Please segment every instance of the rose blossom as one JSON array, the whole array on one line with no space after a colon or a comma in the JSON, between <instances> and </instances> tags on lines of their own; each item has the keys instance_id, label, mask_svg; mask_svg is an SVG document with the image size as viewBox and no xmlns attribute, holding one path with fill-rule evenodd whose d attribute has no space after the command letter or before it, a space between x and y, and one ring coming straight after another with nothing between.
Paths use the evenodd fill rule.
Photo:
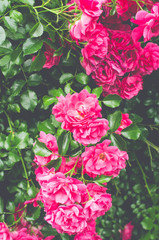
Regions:
<instances>
[{"instance_id":1,"label":"rose blossom","mask_svg":"<svg viewBox=\"0 0 159 240\"><path fill-rule=\"evenodd\" d=\"M56 174L45 184L41 186L41 194L43 199L45 199L46 203L52 201L53 201L58 204L67 204L65 205L71 204L76 202L80 203L81 201L81 194L86 190L86 186L80 181L77 179L69 177L66 178L64 174L59 172L58 173L54 173Z\"/></svg>"},{"instance_id":2,"label":"rose blossom","mask_svg":"<svg viewBox=\"0 0 159 240\"><path fill-rule=\"evenodd\" d=\"M11 235L13 239L14 240L43 240L43 234L42 237L37 236L33 234L34 235L30 235L30 233L28 233L28 229L26 228L21 228L20 230L12 232Z\"/></svg>"},{"instance_id":3,"label":"rose blossom","mask_svg":"<svg viewBox=\"0 0 159 240\"><path fill-rule=\"evenodd\" d=\"M0 240L13 240L12 236L11 235L8 228L5 224L6 223L0 222Z\"/></svg>"},{"instance_id":4,"label":"rose blossom","mask_svg":"<svg viewBox=\"0 0 159 240\"><path fill-rule=\"evenodd\" d=\"M121 151L115 146L107 146L112 142L109 140L105 140L101 143L96 145L97 146L87 147L86 146L85 151L82 155L83 162L84 166L84 173L86 173L91 177L95 177L99 175L104 175L116 177L119 174L120 170L126 167L125 162L127 159L128 161L128 156L126 152L125 151Z\"/></svg>"},{"instance_id":5,"label":"rose blossom","mask_svg":"<svg viewBox=\"0 0 159 240\"><path fill-rule=\"evenodd\" d=\"M86 0L88 1L82 0L73 0L77 3L80 10L89 16L94 17L99 17L102 13L103 11L101 10L102 4L106 1L104 0Z\"/></svg>"},{"instance_id":6,"label":"rose blossom","mask_svg":"<svg viewBox=\"0 0 159 240\"><path fill-rule=\"evenodd\" d=\"M82 164L81 159L81 157L77 156L75 157L70 157L68 158L62 157L62 161L59 169L58 170L59 172L66 173L72 169L73 167L74 169L75 174L74 172L75 175L76 173L78 168L81 168ZM76 164L76 166L74 165ZM75 166L75 169L74 167Z\"/></svg>"},{"instance_id":7,"label":"rose blossom","mask_svg":"<svg viewBox=\"0 0 159 240\"><path fill-rule=\"evenodd\" d=\"M84 206L84 214L85 212L86 216L89 216L89 219L94 219L94 220L98 217L102 216L103 215L110 209L112 205L112 201L111 194L103 193L99 194L95 194L91 200L87 201L85 205Z\"/></svg>"},{"instance_id":8,"label":"rose blossom","mask_svg":"<svg viewBox=\"0 0 159 240\"><path fill-rule=\"evenodd\" d=\"M42 131L40 131L40 138L38 138L39 141L45 144L47 148L51 151L52 151L52 155L50 152L50 156L46 157L39 156L35 155L34 160L35 163L40 166L45 165L52 160L54 160L58 158L59 156L58 151L58 147L57 142L55 136L51 135L52 134L47 134Z\"/></svg>"},{"instance_id":9,"label":"rose blossom","mask_svg":"<svg viewBox=\"0 0 159 240\"><path fill-rule=\"evenodd\" d=\"M138 11L136 15L136 19L131 19L131 21L139 26L135 28L132 32L132 36L134 40L134 41L138 41L143 35L144 39L144 43L145 42L149 41L152 37L157 37L159 34L159 3L155 3L157 4L154 4L151 10L151 13L149 13L146 11L142 10Z\"/></svg>"},{"instance_id":10,"label":"rose blossom","mask_svg":"<svg viewBox=\"0 0 159 240\"><path fill-rule=\"evenodd\" d=\"M101 108L98 102L98 100L95 94L91 94L89 93L84 89L79 93L75 93L71 95L67 93L66 97L62 96L58 97L58 103L53 107L52 112L54 114L57 121L62 122L61 126L63 129L73 131L74 128L77 127L79 128L83 126L86 126L89 121L90 123L90 120L94 120L99 117L101 117Z\"/></svg>"},{"instance_id":11,"label":"rose blossom","mask_svg":"<svg viewBox=\"0 0 159 240\"><path fill-rule=\"evenodd\" d=\"M139 91L143 89L142 85L143 83L142 77L138 75L133 75L135 76L130 76L123 78L120 86L121 90L120 88L121 93L120 91L120 96L124 99L130 99L138 94Z\"/></svg>"},{"instance_id":12,"label":"rose blossom","mask_svg":"<svg viewBox=\"0 0 159 240\"><path fill-rule=\"evenodd\" d=\"M159 46L157 44L150 42L144 47L144 48L139 60L139 74L143 76L147 74L151 74L153 71L158 69L159 67Z\"/></svg>"},{"instance_id":13,"label":"rose blossom","mask_svg":"<svg viewBox=\"0 0 159 240\"><path fill-rule=\"evenodd\" d=\"M75 236L74 240L102 240L102 238L95 232L89 231L85 231L81 233L79 233Z\"/></svg>"},{"instance_id":14,"label":"rose blossom","mask_svg":"<svg viewBox=\"0 0 159 240\"><path fill-rule=\"evenodd\" d=\"M74 128L73 132L73 136L76 141L84 145L93 144L95 144L100 141L102 137L106 135L107 131L109 130L108 121L109 120L103 119L96 119L96 120L88 122L86 126L80 127L82 128L78 127Z\"/></svg>"},{"instance_id":15,"label":"rose blossom","mask_svg":"<svg viewBox=\"0 0 159 240\"><path fill-rule=\"evenodd\" d=\"M51 224L53 228L56 228L57 232L60 233L66 233L70 235L81 232L87 227L86 217L84 213L83 214L83 209L80 205L74 204L66 206L60 206L54 211L50 214L47 214L45 218L46 221Z\"/></svg>"},{"instance_id":16,"label":"rose blossom","mask_svg":"<svg viewBox=\"0 0 159 240\"><path fill-rule=\"evenodd\" d=\"M121 131L126 128L132 124L132 122L129 118L129 114L125 113L124 115L122 112L122 118L121 123L117 130L116 129L115 133L121 135Z\"/></svg>"},{"instance_id":17,"label":"rose blossom","mask_svg":"<svg viewBox=\"0 0 159 240\"><path fill-rule=\"evenodd\" d=\"M108 51L108 43L109 39L108 35L107 30L102 24L98 23L96 26L95 30L91 33L93 34L89 36L89 40L86 46L83 48L81 52L83 57L81 64L85 69L87 74L88 75L95 70L98 66L103 60L106 56Z\"/></svg>"},{"instance_id":18,"label":"rose blossom","mask_svg":"<svg viewBox=\"0 0 159 240\"><path fill-rule=\"evenodd\" d=\"M119 230L119 231L121 234L121 236L122 240L130 240L132 236L132 232L134 227L135 226L131 224L131 222L127 223L129 224L126 224L123 230Z\"/></svg>"}]
</instances>

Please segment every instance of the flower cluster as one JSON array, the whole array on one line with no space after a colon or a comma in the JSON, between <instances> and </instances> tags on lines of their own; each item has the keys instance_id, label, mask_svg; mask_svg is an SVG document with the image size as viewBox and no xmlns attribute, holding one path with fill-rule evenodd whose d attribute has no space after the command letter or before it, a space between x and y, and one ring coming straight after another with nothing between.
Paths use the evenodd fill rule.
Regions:
<instances>
[{"instance_id":1,"label":"flower cluster","mask_svg":"<svg viewBox=\"0 0 159 240\"><path fill-rule=\"evenodd\" d=\"M98 240L102 238L95 232L95 220L106 213L112 206L112 200L111 195L107 193L106 182L103 183L106 185L100 186L91 180L87 180L86 183L84 177L86 173L88 177L93 178L97 177L97 179L102 175L116 177L120 172L120 170L126 167L125 161L129 159L127 153L114 146L108 146L112 142L109 140L105 140L95 146L86 147L80 156L66 158L65 156L61 156L59 153L56 137L50 134L47 134L41 131L38 140L43 143L50 152L50 156L46 157L35 155L34 161L38 167L35 171L36 179L40 186L40 190L35 198L25 202L25 204L32 203L36 206L38 206L38 200L43 203L45 212L46 214L45 219L52 227L56 229L58 233L66 233L70 235L76 235L74 240L87 239L91 239ZM104 136L109 128L107 119L101 119L101 108L98 102L96 95L88 93L86 90L82 90L81 92L58 97L58 103L54 106L52 111L57 121L62 122L61 127L73 133L75 140L84 145L92 143L96 143L100 141L102 136ZM121 134L121 130L131 124L131 121L128 114L122 114L122 119L121 124L117 130L117 133ZM55 170L54 167L49 168L49 163L51 162L58 161L58 158L62 160L59 168ZM73 177L76 173L81 174L80 180ZM94 126L92 131L92 125ZM102 129L100 134L100 128ZM84 136L82 135L84 131Z\"/></svg>"},{"instance_id":2,"label":"flower cluster","mask_svg":"<svg viewBox=\"0 0 159 240\"><path fill-rule=\"evenodd\" d=\"M152 37L157 37L159 34L159 3L154 4L151 0L146 1L120 0L116 0L116 11L115 15L111 16L110 13L112 1L108 0L99 0L91 1L87 1L87 5L83 0L72 0L71 3L75 2L78 8L82 13L80 19L69 25L70 34L73 40L82 42L86 42L81 51L83 58L80 62L85 69L87 74L92 74L92 78L95 80L96 84L103 87L103 95L105 96L109 94L116 94L125 99L130 99L138 94L142 87L143 82L142 78L143 76L151 73L159 68L159 46L149 41L144 48L138 40L143 36L145 42L151 40ZM130 27L125 21L129 20L130 18L133 23L140 25L133 30ZM146 6L151 12L150 14L145 10L138 11L138 6ZM131 18L136 14L136 19Z\"/></svg>"},{"instance_id":3,"label":"flower cluster","mask_svg":"<svg viewBox=\"0 0 159 240\"><path fill-rule=\"evenodd\" d=\"M55 116L56 120L62 123L61 127L64 129L69 131L73 133L73 136L75 140L84 145L93 144L94 144L100 141L101 137L105 136L109 128L107 119L100 118L102 117L101 112L101 108L98 102L98 100L95 94L91 94L87 92L88 91L84 89L79 93L75 93L71 95L69 94L68 93L66 97L62 96L58 97L58 103L53 107L52 112Z\"/></svg>"},{"instance_id":4,"label":"flower cluster","mask_svg":"<svg viewBox=\"0 0 159 240\"><path fill-rule=\"evenodd\" d=\"M39 228L34 227L28 222L24 219L22 215L25 211L25 210L20 211L20 209L23 205L24 208L24 204L21 204L14 210L18 212L14 214L15 221L20 219L20 221L16 227L16 229L9 229L5 223L0 222L0 239L3 240L41 240L51 240L55 237L53 236L49 236L45 238L44 237L40 230L44 227L42 226L37 227ZM18 214L18 218L17 216Z\"/></svg>"}]
</instances>

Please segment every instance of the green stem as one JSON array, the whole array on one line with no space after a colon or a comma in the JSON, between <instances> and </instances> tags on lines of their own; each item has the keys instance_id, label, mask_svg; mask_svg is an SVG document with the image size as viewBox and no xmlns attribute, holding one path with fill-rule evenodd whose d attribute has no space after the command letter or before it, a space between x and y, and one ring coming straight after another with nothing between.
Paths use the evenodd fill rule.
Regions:
<instances>
[{"instance_id":1,"label":"green stem","mask_svg":"<svg viewBox=\"0 0 159 240\"><path fill-rule=\"evenodd\" d=\"M14 134L13 127L12 129L12 124L13 124L6 111L4 111L5 114L7 118L8 122L12 135Z\"/></svg>"},{"instance_id":2,"label":"green stem","mask_svg":"<svg viewBox=\"0 0 159 240\"><path fill-rule=\"evenodd\" d=\"M146 139L144 139L144 140L146 144L154 149L159 153L159 147L154 144L153 143Z\"/></svg>"},{"instance_id":3,"label":"green stem","mask_svg":"<svg viewBox=\"0 0 159 240\"><path fill-rule=\"evenodd\" d=\"M145 184L146 188L151 199L152 199L151 191L150 191L146 178L146 176L143 170L141 165L136 157L135 158L136 160L142 173Z\"/></svg>"},{"instance_id":4,"label":"green stem","mask_svg":"<svg viewBox=\"0 0 159 240\"><path fill-rule=\"evenodd\" d=\"M18 149L19 154L22 164L24 170L26 181L27 179L27 189L31 188L30 187L30 185L27 172L24 162L24 161L22 157L21 151L19 150Z\"/></svg>"}]
</instances>

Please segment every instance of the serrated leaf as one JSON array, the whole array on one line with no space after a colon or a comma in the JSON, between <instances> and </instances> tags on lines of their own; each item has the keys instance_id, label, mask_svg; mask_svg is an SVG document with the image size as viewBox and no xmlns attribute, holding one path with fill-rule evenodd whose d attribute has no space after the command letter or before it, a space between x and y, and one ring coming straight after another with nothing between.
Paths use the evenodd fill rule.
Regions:
<instances>
[{"instance_id":1,"label":"serrated leaf","mask_svg":"<svg viewBox=\"0 0 159 240\"><path fill-rule=\"evenodd\" d=\"M23 47L24 56L27 55L28 55L32 54L36 52L40 49L42 48L43 44L43 42L39 39L33 39L29 38L24 42Z\"/></svg>"},{"instance_id":2,"label":"serrated leaf","mask_svg":"<svg viewBox=\"0 0 159 240\"><path fill-rule=\"evenodd\" d=\"M66 154L69 147L70 142L71 140L71 136L70 132L66 132L64 130L60 136L59 136L57 141L58 147L58 151L61 156L64 156Z\"/></svg>"},{"instance_id":3,"label":"serrated leaf","mask_svg":"<svg viewBox=\"0 0 159 240\"><path fill-rule=\"evenodd\" d=\"M49 119L46 120L42 122L39 122L38 125L38 130L41 131L45 132L47 135L48 133L53 134L55 131L55 129L53 125L51 120Z\"/></svg>"},{"instance_id":4,"label":"serrated leaf","mask_svg":"<svg viewBox=\"0 0 159 240\"><path fill-rule=\"evenodd\" d=\"M24 86L26 82L24 80L20 79L15 81L14 81L13 85L11 87L12 96L16 96L19 95L19 94Z\"/></svg>"},{"instance_id":5,"label":"serrated leaf","mask_svg":"<svg viewBox=\"0 0 159 240\"><path fill-rule=\"evenodd\" d=\"M99 87L94 89L93 88L92 93L94 94L98 97L96 98L99 98L103 90L102 86Z\"/></svg>"},{"instance_id":6,"label":"serrated leaf","mask_svg":"<svg viewBox=\"0 0 159 240\"><path fill-rule=\"evenodd\" d=\"M12 52L11 57L12 62L18 65L21 65L23 62L23 58L22 51L21 47L20 47L16 49Z\"/></svg>"},{"instance_id":7,"label":"serrated leaf","mask_svg":"<svg viewBox=\"0 0 159 240\"><path fill-rule=\"evenodd\" d=\"M16 22L21 23L23 22L23 17L22 13L16 10L11 10L10 13L10 17L16 21Z\"/></svg>"},{"instance_id":8,"label":"serrated leaf","mask_svg":"<svg viewBox=\"0 0 159 240\"><path fill-rule=\"evenodd\" d=\"M35 154L35 155L39 156L46 157L50 156L52 153L46 146L44 143L37 141L34 146L33 149L33 150Z\"/></svg>"},{"instance_id":9,"label":"serrated leaf","mask_svg":"<svg viewBox=\"0 0 159 240\"><path fill-rule=\"evenodd\" d=\"M49 95L53 96L54 97L58 97L62 95L63 97L65 95L62 89L60 88L56 89L52 89L49 91Z\"/></svg>"},{"instance_id":10,"label":"serrated leaf","mask_svg":"<svg viewBox=\"0 0 159 240\"><path fill-rule=\"evenodd\" d=\"M15 133L14 139L14 143L13 141L15 147L19 149L24 149L28 146L29 134L26 132L21 132L19 133Z\"/></svg>"},{"instance_id":11,"label":"serrated leaf","mask_svg":"<svg viewBox=\"0 0 159 240\"><path fill-rule=\"evenodd\" d=\"M30 75L27 82L29 86L38 86L41 82L42 84L43 79L41 75L36 73L35 73L31 75Z\"/></svg>"},{"instance_id":12,"label":"serrated leaf","mask_svg":"<svg viewBox=\"0 0 159 240\"><path fill-rule=\"evenodd\" d=\"M101 183L99 184L103 184L109 182L112 178L112 176L108 176L102 175L99 177L95 178L94 182L98 184Z\"/></svg>"},{"instance_id":13,"label":"serrated leaf","mask_svg":"<svg viewBox=\"0 0 159 240\"><path fill-rule=\"evenodd\" d=\"M45 96L43 98L43 103L45 107L48 106L49 106L55 102L57 102L57 99L55 97Z\"/></svg>"},{"instance_id":14,"label":"serrated leaf","mask_svg":"<svg viewBox=\"0 0 159 240\"><path fill-rule=\"evenodd\" d=\"M5 25L12 33L16 33L18 27L14 19L10 18L9 16L5 16L3 19Z\"/></svg>"},{"instance_id":15,"label":"serrated leaf","mask_svg":"<svg viewBox=\"0 0 159 240\"><path fill-rule=\"evenodd\" d=\"M110 137L110 139L113 145L118 147L120 150L123 150L127 151L127 145L123 138L119 135L114 133L115 134L111 134Z\"/></svg>"},{"instance_id":16,"label":"serrated leaf","mask_svg":"<svg viewBox=\"0 0 159 240\"><path fill-rule=\"evenodd\" d=\"M34 60L33 60L30 68L30 72L35 71L40 71L43 67L45 63L46 59L44 53L43 52L39 52L41 53L37 55L39 56L36 56Z\"/></svg>"},{"instance_id":17,"label":"serrated leaf","mask_svg":"<svg viewBox=\"0 0 159 240\"><path fill-rule=\"evenodd\" d=\"M119 106L122 100L122 98L120 96L116 95L109 95L103 99L103 101L104 105L111 108L115 108Z\"/></svg>"},{"instance_id":18,"label":"serrated leaf","mask_svg":"<svg viewBox=\"0 0 159 240\"><path fill-rule=\"evenodd\" d=\"M6 34L4 29L2 29L4 28L0 26L0 44L1 44L5 41L6 37Z\"/></svg>"},{"instance_id":19,"label":"serrated leaf","mask_svg":"<svg viewBox=\"0 0 159 240\"><path fill-rule=\"evenodd\" d=\"M0 46L0 54L6 54L11 52L12 50L12 44L6 39Z\"/></svg>"},{"instance_id":20,"label":"serrated leaf","mask_svg":"<svg viewBox=\"0 0 159 240\"><path fill-rule=\"evenodd\" d=\"M121 123L122 117L122 115L120 111L118 111L114 112L114 113L109 115L108 117L109 125L111 132L113 132L117 130Z\"/></svg>"},{"instance_id":21,"label":"serrated leaf","mask_svg":"<svg viewBox=\"0 0 159 240\"><path fill-rule=\"evenodd\" d=\"M145 217L141 223L142 227L146 230L151 230L153 227L153 219L149 218L150 217Z\"/></svg>"},{"instance_id":22,"label":"serrated leaf","mask_svg":"<svg viewBox=\"0 0 159 240\"><path fill-rule=\"evenodd\" d=\"M88 74L87 76L85 73L78 73L75 78L77 82L82 83L80 84L84 85L88 84L89 80Z\"/></svg>"},{"instance_id":23,"label":"serrated leaf","mask_svg":"<svg viewBox=\"0 0 159 240\"><path fill-rule=\"evenodd\" d=\"M37 23L36 23L30 31L31 32L29 32L31 37L36 37L34 38L39 37L43 34L44 29L42 24L39 22Z\"/></svg>"},{"instance_id":24,"label":"serrated leaf","mask_svg":"<svg viewBox=\"0 0 159 240\"><path fill-rule=\"evenodd\" d=\"M9 64L11 57L10 55L6 55L0 59L0 66L2 67Z\"/></svg>"},{"instance_id":25,"label":"serrated leaf","mask_svg":"<svg viewBox=\"0 0 159 240\"><path fill-rule=\"evenodd\" d=\"M125 138L133 140L137 140L140 136L141 132L139 128L138 129L137 125L134 124L130 125L130 126L126 128L121 131L122 136L126 137Z\"/></svg>"},{"instance_id":26,"label":"serrated leaf","mask_svg":"<svg viewBox=\"0 0 159 240\"><path fill-rule=\"evenodd\" d=\"M63 84L68 81L74 78L73 74L71 73L65 73L63 74L62 74L59 80L60 84Z\"/></svg>"},{"instance_id":27,"label":"serrated leaf","mask_svg":"<svg viewBox=\"0 0 159 240\"><path fill-rule=\"evenodd\" d=\"M55 170L56 172L59 168L61 164L62 160L62 158L60 157L54 160L52 160L45 165L47 168L52 169L50 168L55 168Z\"/></svg>"},{"instance_id":28,"label":"serrated leaf","mask_svg":"<svg viewBox=\"0 0 159 240\"><path fill-rule=\"evenodd\" d=\"M37 96L35 92L31 90L28 90L26 91L21 95L20 102L24 109L29 110L31 110L33 112L35 108L37 105L37 100L38 102Z\"/></svg>"}]
</instances>

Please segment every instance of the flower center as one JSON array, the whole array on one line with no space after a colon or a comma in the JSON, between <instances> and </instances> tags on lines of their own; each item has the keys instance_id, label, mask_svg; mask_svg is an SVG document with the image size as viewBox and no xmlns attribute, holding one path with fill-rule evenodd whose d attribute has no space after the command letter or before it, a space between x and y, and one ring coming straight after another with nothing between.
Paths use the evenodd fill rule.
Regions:
<instances>
[{"instance_id":1,"label":"flower center","mask_svg":"<svg viewBox=\"0 0 159 240\"><path fill-rule=\"evenodd\" d=\"M100 159L102 160L106 160L106 156L105 153L101 153L99 156Z\"/></svg>"}]
</instances>

